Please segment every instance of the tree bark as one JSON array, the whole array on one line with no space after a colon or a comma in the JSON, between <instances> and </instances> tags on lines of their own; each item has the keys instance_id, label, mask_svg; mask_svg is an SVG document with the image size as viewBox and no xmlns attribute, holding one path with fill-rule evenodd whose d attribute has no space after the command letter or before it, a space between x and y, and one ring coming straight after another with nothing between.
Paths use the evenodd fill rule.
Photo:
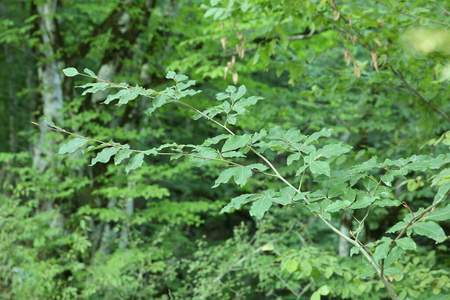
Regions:
<instances>
[{"instance_id":1,"label":"tree bark","mask_svg":"<svg viewBox=\"0 0 450 300\"><path fill-rule=\"evenodd\" d=\"M41 33L41 44L37 50L41 62L38 66L38 79L41 86L40 93L42 101L42 111L44 116L57 122L62 120L63 99L62 80L59 70L59 66L63 64L57 60L54 49L60 46L55 43L60 40L55 18L58 0L48 0L37 7L37 11L39 15L39 29ZM42 173L47 169L50 163L48 159L54 154L53 143L47 136L48 129L43 126L39 127L40 133L38 141L33 148L33 162L38 171ZM45 124L42 120L38 123Z\"/></svg>"},{"instance_id":2,"label":"tree bark","mask_svg":"<svg viewBox=\"0 0 450 300\"><path fill-rule=\"evenodd\" d=\"M344 212L341 218L340 225L340 232L346 235L347 236L349 236L351 228L352 223L352 219L349 213L345 212ZM340 236L339 239L339 256L342 257L348 257L350 253L350 248L351 244L348 243L344 238Z\"/></svg>"}]
</instances>

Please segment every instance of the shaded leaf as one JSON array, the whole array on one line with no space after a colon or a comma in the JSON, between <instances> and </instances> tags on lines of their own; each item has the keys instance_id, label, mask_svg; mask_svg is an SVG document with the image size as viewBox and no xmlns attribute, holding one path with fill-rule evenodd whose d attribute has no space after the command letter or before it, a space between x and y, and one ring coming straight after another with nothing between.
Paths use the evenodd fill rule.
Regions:
<instances>
[{"instance_id":1,"label":"shaded leaf","mask_svg":"<svg viewBox=\"0 0 450 300\"><path fill-rule=\"evenodd\" d=\"M333 198L339 196L343 194L347 186L347 184L343 183L339 184L337 184L331 187L328 192L328 198Z\"/></svg>"},{"instance_id":2,"label":"shaded leaf","mask_svg":"<svg viewBox=\"0 0 450 300\"><path fill-rule=\"evenodd\" d=\"M380 261L382 259L386 258L391 244L392 242L393 241L389 238L384 237L381 241L383 241L378 245L377 246L373 255L373 257L376 261Z\"/></svg>"},{"instance_id":3,"label":"shaded leaf","mask_svg":"<svg viewBox=\"0 0 450 300\"><path fill-rule=\"evenodd\" d=\"M398 259L403 253L401 247L396 247L391 250L391 251L387 256L385 260L384 266L385 268L390 266L395 263Z\"/></svg>"}]
</instances>

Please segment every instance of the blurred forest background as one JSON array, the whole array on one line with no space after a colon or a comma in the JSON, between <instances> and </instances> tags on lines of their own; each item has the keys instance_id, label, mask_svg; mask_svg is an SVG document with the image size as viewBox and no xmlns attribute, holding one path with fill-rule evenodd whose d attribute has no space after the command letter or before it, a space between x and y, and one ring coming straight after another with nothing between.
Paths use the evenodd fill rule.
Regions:
<instances>
[{"instance_id":1,"label":"blurred forest background","mask_svg":"<svg viewBox=\"0 0 450 300\"><path fill-rule=\"evenodd\" d=\"M349 247L301 206L273 207L260 221L250 216L246 207L228 214L219 214L222 207L239 194L282 185L256 176L242 188L230 184L211 189L221 169L216 166L193 167L188 160L172 161L164 157L150 158L143 167L127 174L124 166L111 163L89 166L92 154L57 155L59 146L67 137L62 134L32 125L31 121L42 122L44 116L67 130L100 140L114 140L143 150L165 143L200 143L217 133L217 128L206 122L194 122L191 111L170 104L147 116L148 98L123 106L103 105L107 92L85 95L76 87L89 81L80 77L65 77L61 70L68 67L89 68L105 80L161 90L168 85L165 75L169 69L189 76L203 92L188 101L203 110L211 106L216 93L231 85L246 85L249 94L265 97L234 127L237 132L256 132L277 124L283 128L298 127L302 133L311 134L324 128L334 129L329 141L343 141L354 149L334 163L342 167L377 159L396 159L417 154L448 155L450 120L450 30L450 7L443 1L364 0L356 1L296 0L246 1L192 0L80 0L5 0L0 2L0 86L0 299L309 299L319 287L326 285L330 292L321 299L385 299L389 296L377 278L357 279L364 263L360 257L349 257ZM448 299L450 262L448 244L418 237L419 247L399 259L403 275L394 278L393 286L402 297ZM380 239L387 230L410 212L431 203L436 191L428 183L437 170L428 170L397 180L391 196L408 206L376 208L367 218L361 240L366 243ZM333 214L332 224L347 231L355 226L348 214ZM288 273L279 263L288 255L302 266ZM323 188L307 175L303 180L307 190L314 191ZM284 166L283 173L294 172ZM450 227L441 223L447 234Z\"/></svg>"}]
</instances>

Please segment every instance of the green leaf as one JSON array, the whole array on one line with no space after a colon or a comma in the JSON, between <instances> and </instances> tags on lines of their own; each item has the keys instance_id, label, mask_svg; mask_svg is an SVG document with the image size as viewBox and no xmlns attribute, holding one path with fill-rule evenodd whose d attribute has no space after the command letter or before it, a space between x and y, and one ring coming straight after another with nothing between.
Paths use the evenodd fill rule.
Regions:
<instances>
[{"instance_id":1,"label":"green leaf","mask_svg":"<svg viewBox=\"0 0 450 300\"><path fill-rule=\"evenodd\" d=\"M450 205L445 206L447 207L442 208L438 208L434 211L430 213L424 217L424 220L437 221L445 221L450 219Z\"/></svg>"},{"instance_id":2,"label":"green leaf","mask_svg":"<svg viewBox=\"0 0 450 300\"><path fill-rule=\"evenodd\" d=\"M129 91L125 89L123 89L121 90L115 94L111 94L107 96L106 100L102 103L107 104L108 104L112 101L116 99L118 99L122 96L128 93Z\"/></svg>"},{"instance_id":3,"label":"green leaf","mask_svg":"<svg viewBox=\"0 0 450 300\"><path fill-rule=\"evenodd\" d=\"M334 212L338 211L347 207L351 204L351 202L346 200L340 201L342 200L337 200L339 201L335 201L329 205L325 208L323 209L327 212Z\"/></svg>"},{"instance_id":4,"label":"green leaf","mask_svg":"<svg viewBox=\"0 0 450 300\"><path fill-rule=\"evenodd\" d=\"M266 136L267 135L267 131L264 129L263 129L258 133L254 133L251 139L251 143L254 143L260 140Z\"/></svg>"},{"instance_id":5,"label":"green leaf","mask_svg":"<svg viewBox=\"0 0 450 300\"><path fill-rule=\"evenodd\" d=\"M244 186L248 178L251 177L252 173L251 168L247 166L244 166L240 167L231 168L234 169L234 174L233 174L236 184L240 185L241 187Z\"/></svg>"},{"instance_id":6,"label":"green leaf","mask_svg":"<svg viewBox=\"0 0 450 300\"><path fill-rule=\"evenodd\" d=\"M329 158L335 156L339 156L350 151L352 147L348 146L343 146L341 142L340 144L330 144L325 146L317 151L318 154L321 154L322 157Z\"/></svg>"},{"instance_id":7,"label":"green leaf","mask_svg":"<svg viewBox=\"0 0 450 300\"><path fill-rule=\"evenodd\" d=\"M129 149L122 149L115 155L114 160L115 165L116 165L120 164L123 160L129 157L132 153L133 152Z\"/></svg>"},{"instance_id":8,"label":"green leaf","mask_svg":"<svg viewBox=\"0 0 450 300\"><path fill-rule=\"evenodd\" d=\"M220 212L220 213L231 212L229 211L233 208L236 209L240 209L242 206L243 205L254 200L258 198L258 196L254 194L244 194L234 198L224 207L222 209Z\"/></svg>"},{"instance_id":9,"label":"green leaf","mask_svg":"<svg viewBox=\"0 0 450 300\"><path fill-rule=\"evenodd\" d=\"M175 75L173 79L178 82L180 81L184 81L188 79L189 78L185 75L181 74L176 74L178 75Z\"/></svg>"},{"instance_id":10,"label":"green leaf","mask_svg":"<svg viewBox=\"0 0 450 300\"><path fill-rule=\"evenodd\" d=\"M371 276L376 273L376 270L371 266L369 266L364 269L363 270L360 274L355 277L359 279L364 279Z\"/></svg>"},{"instance_id":11,"label":"green leaf","mask_svg":"<svg viewBox=\"0 0 450 300\"><path fill-rule=\"evenodd\" d=\"M167 79L173 79L176 75L177 74L173 71L168 71L168 72L166 76Z\"/></svg>"},{"instance_id":12,"label":"green leaf","mask_svg":"<svg viewBox=\"0 0 450 300\"><path fill-rule=\"evenodd\" d=\"M235 101L240 99L247 91L246 87L243 85L241 86L240 86L237 92L238 93L233 93L231 96L232 101Z\"/></svg>"},{"instance_id":13,"label":"green leaf","mask_svg":"<svg viewBox=\"0 0 450 300\"><path fill-rule=\"evenodd\" d=\"M167 95L163 94L161 94L154 99L152 103L154 108L157 108L162 106L168 102L169 102L170 99L168 99Z\"/></svg>"},{"instance_id":14,"label":"green leaf","mask_svg":"<svg viewBox=\"0 0 450 300\"><path fill-rule=\"evenodd\" d=\"M311 295L310 300L320 300L321 298L321 296L319 292L317 291L316 291Z\"/></svg>"},{"instance_id":15,"label":"green leaf","mask_svg":"<svg viewBox=\"0 0 450 300\"><path fill-rule=\"evenodd\" d=\"M237 149L242 147L250 143L251 138L251 134L245 134L243 135L235 135L230 137L226 140L224 146L223 144L222 152L224 152Z\"/></svg>"},{"instance_id":16,"label":"green leaf","mask_svg":"<svg viewBox=\"0 0 450 300\"><path fill-rule=\"evenodd\" d=\"M245 107L253 105L257 103L258 101L263 99L262 97L252 96L248 98L243 98L234 104L233 109L240 114L245 112Z\"/></svg>"},{"instance_id":17,"label":"green leaf","mask_svg":"<svg viewBox=\"0 0 450 300\"><path fill-rule=\"evenodd\" d=\"M331 129L322 129L321 131L317 132L314 133L307 138L304 144L307 145L311 144L311 143L316 141L321 137L326 136L324 137L329 137L331 134L333 130Z\"/></svg>"},{"instance_id":18,"label":"green leaf","mask_svg":"<svg viewBox=\"0 0 450 300\"><path fill-rule=\"evenodd\" d=\"M91 160L91 162L90 166L92 166L96 164L97 162L106 163L110 160L111 156L115 155L120 149L115 147L109 147L104 149L96 155L96 157Z\"/></svg>"},{"instance_id":19,"label":"green leaf","mask_svg":"<svg viewBox=\"0 0 450 300\"><path fill-rule=\"evenodd\" d=\"M389 233L393 233L398 231L403 230L403 229L407 224L406 222L402 221L399 222L390 228L387 232Z\"/></svg>"},{"instance_id":20,"label":"green leaf","mask_svg":"<svg viewBox=\"0 0 450 300\"><path fill-rule=\"evenodd\" d=\"M139 153L132 157L130 161L126 167L126 172L128 175L129 171L130 171L138 168L142 166L144 157L144 153Z\"/></svg>"},{"instance_id":21,"label":"green leaf","mask_svg":"<svg viewBox=\"0 0 450 300\"><path fill-rule=\"evenodd\" d=\"M58 126L54 124L54 122L52 120L45 117L43 118L45 119L43 119L45 123L49 126L53 128L55 128L61 131L65 131L65 130Z\"/></svg>"},{"instance_id":22,"label":"green leaf","mask_svg":"<svg viewBox=\"0 0 450 300\"><path fill-rule=\"evenodd\" d=\"M417 251L416 244L412 238L408 237L405 237L400 239L396 242L398 246L404 250L412 250Z\"/></svg>"},{"instance_id":23,"label":"green leaf","mask_svg":"<svg viewBox=\"0 0 450 300\"><path fill-rule=\"evenodd\" d=\"M256 169L260 171L265 171L269 168L267 166L260 163L255 163L257 164L252 164L245 166L252 169Z\"/></svg>"},{"instance_id":24,"label":"green leaf","mask_svg":"<svg viewBox=\"0 0 450 300\"><path fill-rule=\"evenodd\" d=\"M272 199L269 194L263 194L259 199L254 202L253 203L250 210L250 215L255 217L259 219L261 219L264 215L270 208L272 205Z\"/></svg>"},{"instance_id":25,"label":"green leaf","mask_svg":"<svg viewBox=\"0 0 450 300\"><path fill-rule=\"evenodd\" d=\"M394 267L389 267L385 269L384 273L389 276L404 275L402 271Z\"/></svg>"},{"instance_id":26,"label":"green leaf","mask_svg":"<svg viewBox=\"0 0 450 300\"><path fill-rule=\"evenodd\" d=\"M364 196L362 199L359 199L355 202L348 208L352 209L359 209L364 208L372 204L377 198L377 197Z\"/></svg>"},{"instance_id":27,"label":"green leaf","mask_svg":"<svg viewBox=\"0 0 450 300\"><path fill-rule=\"evenodd\" d=\"M435 196L434 199L433 204L440 200L440 199L446 195L450 188L450 182L444 184L439 187L438 191Z\"/></svg>"},{"instance_id":28,"label":"green leaf","mask_svg":"<svg viewBox=\"0 0 450 300\"><path fill-rule=\"evenodd\" d=\"M327 285L323 285L325 286L320 287L318 291L321 295L328 295L330 292L330 290L328 286Z\"/></svg>"},{"instance_id":29,"label":"green leaf","mask_svg":"<svg viewBox=\"0 0 450 300\"><path fill-rule=\"evenodd\" d=\"M223 93L219 93L217 94L216 95L216 99L220 101L221 101L225 99L229 98L229 94Z\"/></svg>"},{"instance_id":30,"label":"green leaf","mask_svg":"<svg viewBox=\"0 0 450 300\"><path fill-rule=\"evenodd\" d=\"M85 90L82 94L82 96L86 95L88 93L95 93L98 91L102 91L106 89L109 85L109 83L103 82L99 82L95 83L89 83L79 87L83 88L90 87L90 88Z\"/></svg>"},{"instance_id":31,"label":"green leaf","mask_svg":"<svg viewBox=\"0 0 450 300\"><path fill-rule=\"evenodd\" d=\"M285 269L290 273L297 271L299 265L297 261L295 260L287 260L284 264Z\"/></svg>"},{"instance_id":32,"label":"green leaf","mask_svg":"<svg viewBox=\"0 0 450 300\"><path fill-rule=\"evenodd\" d=\"M303 275L310 276L312 272L313 268L311 264L307 261L306 260L302 260L300 263L300 269Z\"/></svg>"},{"instance_id":33,"label":"green leaf","mask_svg":"<svg viewBox=\"0 0 450 300\"><path fill-rule=\"evenodd\" d=\"M358 173L360 172L364 172L380 166L381 165L377 163L377 157L375 156L369 160L359 165L352 167L352 170Z\"/></svg>"},{"instance_id":34,"label":"green leaf","mask_svg":"<svg viewBox=\"0 0 450 300\"><path fill-rule=\"evenodd\" d=\"M434 240L439 243L444 241L445 239L446 241L446 236L444 230L437 223L433 222L420 222L413 225L412 228L415 233L419 235L422 235Z\"/></svg>"},{"instance_id":35,"label":"green leaf","mask_svg":"<svg viewBox=\"0 0 450 300\"><path fill-rule=\"evenodd\" d=\"M139 96L139 93L137 91L127 90L127 93L125 93L119 97L119 101L118 104L123 105L123 104L127 104L129 101L133 100Z\"/></svg>"},{"instance_id":36,"label":"green leaf","mask_svg":"<svg viewBox=\"0 0 450 300\"><path fill-rule=\"evenodd\" d=\"M315 174L323 174L327 176L330 176L330 168L328 163L327 162L319 161L314 161L310 163L309 167L311 172Z\"/></svg>"},{"instance_id":37,"label":"green leaf","mask_svg":"<svg viewBox=\"0 0 450 300\"><path fill-rule=\"evenodd\" d=\"M246 156L242 153L237 151L228 151L230 152L226 152L222 153L222 157L230 158L233 157L244 157ZM217 154L215 151L213 152Z\"/></svg>"},{"instance_id":38,"label":"green leaf","mask_svg":"<svg viewBox=\"0 0 450 300\"><path fill-rule=\"evenodd\" d=\"M337 184L331 187L328 192L328 198L333 198L339 196L343 194L347 186L347 184L343 183L339 184Z\"/></svg>"},{"instance_id":39,"label":"green leaf","mask_svg":"<svg viewBox=\"0 0 450 300\"><path fill-rule=\"evenodd\" d=\"M375 205L379 207L397 206L401 205L401 202L399 200L383 199L379 199L374 202L374 206Z\"/></svg>"},{"instance_id":40,"label":"green leaf","mask_svg":"<svg viewBox=\"0 0 450 300\"><path fill-rule=\"evenodd\" d=\"M182 91L194 85L195 85L196 82L193 80L189 80L188 82L184 83L185 82L180 82L176 84L176 88L180 91Z\"/></svg>"},{"instance_id":41,"label":"green leaf","mask_svg":"<svg viewBox=\"0 0 450 300\"><path fill-rule=\"evenodd\" d=\"M292 164L292 162L296 161L300 159L301 155L300 153L296 153L289 155L287 158L287 164L288 166Z\"/></svg>"},{"instance_id":42,"label":"green leaf","mask_svg":"<svg viewBox=\"0 0 450 300\"><path fill-rule=\"evenodd\" d=\"M355 246L351 248L350 251L350 257L352 257L354 255L359 253L360 251L360 247L357 247Z\"/></svg>"},{"instance_id":43,"label":"green leaf","mask_svg":"<svg viewBox=\"0 0 450 300\"><path fill-rule=\"evenodd\" d=\"M208 146L217 144L217 143L226 138L230 137L230 135L226 134L222 134L217 136L216 136L212 138L209 138L204 141L203 145Z\"/></svg>"},{"instance_id":44,"label":"green leaf","mask_svg":"<svg viewBox=\"0 0 450 300\"><path fill-rule=\"evenodd\" d=\"M93 77L96 77L96 74L94 72L87 68L85 68L84 71L85 73Z\"/></svg>"},{"instance_id":45,"label":"green leaf","mask_svg":"<svg viewBox=\"0 0 450 300\"><path fill-rule=\"evenodd\" d=\"M76 68L71 67L69 68L63 69L63 73L68 77L73 77L79 74Z\"/></svg>"},{"instance_id":46,"label":"green leaf","mask_svg":"<svg viewBox=\"0 0 450 300\"><path fill-rule=\"evenodd\" d=\"M236 87L234 86L228 86L226 90L227 93L234 93L236 91Z\"/></svg>"},{"instance_id":47,"label":"green leaf","mask_svg":"<svg viewBox=\"0 0 450 300\"><path fill-rule=\"evenodd\" d=\"M356 192L355 190L351 188L346 188L344 192L342 198L342 200L346 200L352 202L354 201L356 196Z\"/></svg>"},{"instance_id":48,"label":"green leaf","mask_svg":"<svg viewBox=\"0 0 450 300\"><path fill-rule=\"evenodd\" d=\"M78 138L78 137L70 140L65 144L60 147L58 154L72 153L76 150L84 145L89 141L87 140L82 138Z\"/></svg>"},{"instance_id":49,"label":"green leaf","mask_svg":"<svg viewBox=\"0 0 450 300\"><path fill-rule=\"evenodd\" d=\"M392 249L392 250L387 256L385 260L384 267L386 268L390 266L395 263L398 259L403 253L401 247L396 247Z\"/></svg>"},{"instance_id":50,"label":"green leaf","mask_svg":"<svg viewBox=\"0 0 450 300\"><path fill-rule=\"evenodd\" d=\"M304 165L302 166L297 170L295 175L296 177L303 173L308 167L310 165Z\"/></svg>"},{"instance_id":51,"label":"green leaf","mask_svg":"<svg viewBox=\"0 0 450 300\"><path fill-rule=\"evenodd\" d=\"M375 251L373 257L377 262L381 260L382 259L386 258L392 241L390 238L383 238L381 243L378 245L377 246Z\"/></svg>"}]
</instances>

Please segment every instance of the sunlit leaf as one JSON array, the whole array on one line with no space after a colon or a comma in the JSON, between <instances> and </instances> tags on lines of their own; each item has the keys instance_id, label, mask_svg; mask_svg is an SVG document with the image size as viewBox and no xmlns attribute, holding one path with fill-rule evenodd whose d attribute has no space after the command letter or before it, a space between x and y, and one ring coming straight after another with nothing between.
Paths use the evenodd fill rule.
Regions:
<instances>
[{"instance_id":1,"label":"sunlit leaf","mask_svg":"<svg viewBox=\"0 0 450 300\"><path fill-rule=\"evenodd\" d=\"M132 157L130 161L126 167L126 173L129 173L129 171L136 169L142 166L144 157L144 153L139 153Z\"/></svg>"},{"instance_id":2,"label":"sunlit leaf","mask_svg":"<svg viewBox=\"0 0 450 300\"><path fill-rule=\"evenodd\" d=\"M58 152L58 154L72 153L79 148L86 144L88 141L87 139L79 138L77 137L70 140L65 144L63 144L60 148Z\"/></svg>"}]
</instances>

